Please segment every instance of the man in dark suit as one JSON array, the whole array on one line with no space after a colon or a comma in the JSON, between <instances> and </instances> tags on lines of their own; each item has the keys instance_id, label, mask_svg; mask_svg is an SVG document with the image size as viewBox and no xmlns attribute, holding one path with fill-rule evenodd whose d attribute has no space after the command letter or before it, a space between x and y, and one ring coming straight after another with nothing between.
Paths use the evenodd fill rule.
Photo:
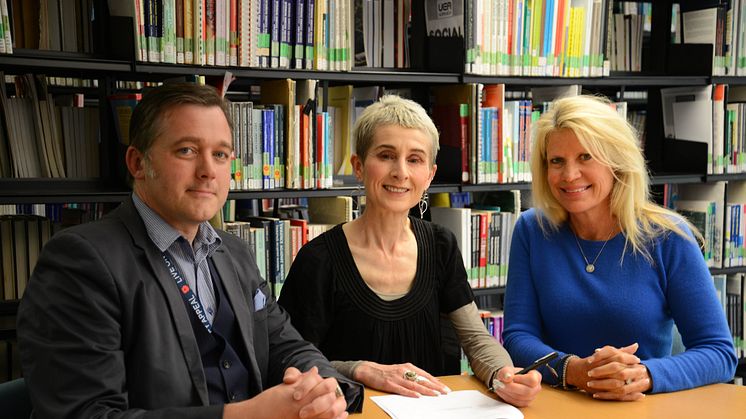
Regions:
<instances>
[{"instance_id":1,"label":"man in dark suit","mask_svg":"<svg viewBox=\"0 0 746 419\"><path fill-rule=\"evenodd\" d=\"M230 117L226 104L212 87L189 84L166 85L148 93L134 111L130 128L131 143L125 159L133 181L133 196L100 221L67 229L57 234L46 244L18 310L18 335L24 372L37 418L137 417L142 418L343 418L362 405L362 386L340 377L318 350L303 340L290 323L287 314L273 300L246 245L240 239L212 228L207 221L221 209L228 195L233 150Z\"/></svg>"}]
</instances>

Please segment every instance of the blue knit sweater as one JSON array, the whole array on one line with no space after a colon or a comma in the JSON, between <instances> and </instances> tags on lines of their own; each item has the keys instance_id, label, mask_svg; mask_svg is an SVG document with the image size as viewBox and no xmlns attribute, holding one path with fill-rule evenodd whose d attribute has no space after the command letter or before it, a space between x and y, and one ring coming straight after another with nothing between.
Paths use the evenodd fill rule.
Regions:
<instances>
[{"instance_id":1,"label":"blue knit sweater","mask_svg":"<svg viewBox=\"0 0 746 419\"><path fill-rule=\"evenodd\" d=\"M652 392L668 392L730 380L734 375L737 359L723 310L717 297L713 282L696 243L673 233L657 239L651 249L653 265L640 256L628 252L621 258L626 242L622 233L610 239L595 264L596 272L586 273L584 261L571 230L565 224L555 233L545 236L536 219L536 213L533 209L524 213L517 222L512 240L507 289L505 299L505 319L504 344L516 365L528 365L534 360L554 350L562 354L569 353L584 357L591 355L595 349L607 345L618 347L639 343L637 355L647 367L652 378ZM604 242L578 239L588 260L593 261ZM672 328L675 321L687 351L671 356ZM545 382L553 384L557 381L544 366L541 370Z\"/></svg>"}]
</instances>

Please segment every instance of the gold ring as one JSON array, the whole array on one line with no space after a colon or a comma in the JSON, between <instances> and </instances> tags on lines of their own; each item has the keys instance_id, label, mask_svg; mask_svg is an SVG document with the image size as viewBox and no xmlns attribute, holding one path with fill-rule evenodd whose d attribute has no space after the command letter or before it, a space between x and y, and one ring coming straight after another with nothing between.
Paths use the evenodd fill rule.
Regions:
<instances>
[{"instance_id":1,"label":"gold ring","mask_svg":"<svg viewBox=\"0 0 746 419\"><path fill-rule=\"evenodd\" d=\"M338 384L335 389L335 394L337 398L344 397L344 394L340 386Z\"/></svg>"},{"instance_id":2,"label":"gold ring","mask_svg":"<svg viewBox=\"0 0 746 419\"><path fill-rule=\"evenodd\" d=\"M418 374L415 372L411 370L408 370L404 372L403 376L406 380L411 381L416 381L418 377Z\"/></svg>"}]
</instances>

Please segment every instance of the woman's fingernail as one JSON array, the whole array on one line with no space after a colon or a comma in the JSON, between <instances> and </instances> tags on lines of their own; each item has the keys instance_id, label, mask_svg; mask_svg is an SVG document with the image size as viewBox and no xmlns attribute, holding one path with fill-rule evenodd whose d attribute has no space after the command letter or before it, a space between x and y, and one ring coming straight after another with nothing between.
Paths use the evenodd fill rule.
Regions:
<instances>
[{"instance_id":1,"label":"woman's fingernail","mask_svg":"<svg viewBox=\"0 0 746 419\"><path fill-rule=\"evenodd\" d=\"M601 351L601 348L598 348L594 349L594 352L598 352Z\"/></svg>"},{"instance_id":2,"label":"woman's fingernail","mask_svg":"<svg viewBox=\"0 0 746 419\"><path fill-rule=\"evenodd\" d=\"M589 364L593 363L594 359L594 357L592 356L587 359L587 363Z\"/></svg>"},{"instance_id":3,"label":"woman's fingernail","mask_svg":"<svg viewBox=\"0 0 746 419\"><path fill-rule=\"evenodd\" d=\"M496 388L503 389L505 388L505 384L502 381L496 380L493 383L494 387Z\"/></svg>"},{"instance_id":4,"label":"woman's fingernail","mask_svg":"<svg viewBox=\"0 0 746 419\"><path fill-rule=\"evenodd\" d=\"M448 393L452 392L452 391L449 387L445 386L445 390L447 394Z\"/></svg>"},{"instance_id":5,"label":"woman's fingernail","mask_svg":"<svg viewBox=\"0 0 746 419\"><path fill-rule=\"evenodd\" d=\"M293 397L294 400L300 400L301 398L301 393L299 392L294 392Z\"/></svg>"},{"instance_id":6,"label":"woman's fingernail","mask_svg":"<svg viewBox=\"0 0 746 419\"><path fill-rule=\"evenodd\" d=\"M589 377L593 377L594 376L594 372L591 370L587 372L587 374Z\"/></svg>"},{"instance_id":7,"label":"woman's fingernail","mask_svg":"<svg viewBox=\"0 0 746 419\"><path fill-rule=\"evenodd\" d=\"M586 383L587 387L594 387L594 382L590 381Z\"/></svg>"},{"instance_id":8,"label":"woman's fingernail","mask_svg":"<svg viewBox=\"0 0 746 419\"><path fill-rule=\"evenodd\" d=\"M514 376L510 373L506 373L504 377L505 380L510 379Z\"/></svg>"}]
</instances>

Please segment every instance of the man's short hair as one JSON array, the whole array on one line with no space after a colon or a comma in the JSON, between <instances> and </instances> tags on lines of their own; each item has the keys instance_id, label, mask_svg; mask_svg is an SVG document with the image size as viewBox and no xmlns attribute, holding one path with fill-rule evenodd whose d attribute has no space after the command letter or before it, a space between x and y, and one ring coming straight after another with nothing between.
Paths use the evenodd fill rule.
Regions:
<instances>
[{"instance_id":1,"label":"man's short hair","mask_svg":"<svg viewBox=\"0 0 746 419\"><path fill-rule=\"evenodd\" d=\"M146 156L153 143L163 132L163 120L169 110L180 105L195 105L207 107L217 106L222 110L232 132L233 126L227 102L222 98L214 87L189 83L174 83L158 87L145 93L141 101L134 110L130 123L130 145L138 150Z\"/></svg>"}]
</instances>

